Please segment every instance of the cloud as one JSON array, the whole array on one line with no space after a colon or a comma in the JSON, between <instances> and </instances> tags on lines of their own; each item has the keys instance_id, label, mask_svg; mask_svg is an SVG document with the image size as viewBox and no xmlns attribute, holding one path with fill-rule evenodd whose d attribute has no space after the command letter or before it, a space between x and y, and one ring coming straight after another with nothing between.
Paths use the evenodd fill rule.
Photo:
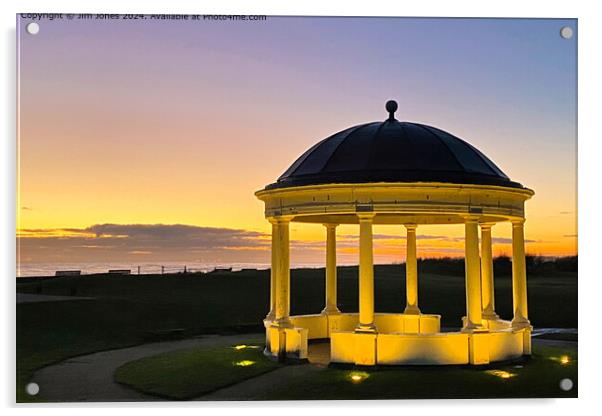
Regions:
<instances>
[{"instance_id":1,"label":"cloud","mask_svg":"<svg viewBox=\"0 0 602 416\"><path fill-rule=\"evenodd\" d=\"M512 244L512 238L494 237L492 239L492 243L497 244ZM542 241L533 240L529 239L525 239L525 243L531 243L540 242Z\"/></svg>"},{"instance_id":2,"label":"cloud","mask_svg":"<svg viewBox=\"0 0 602 416\"><path fill-rule=\"evenodd\" d=\"M417 235L417 240L429 240L446 242L455 243L464 243L464 237L452 237L444 235ZM400 240L404 240L407 238L404 236L396 236L380 234L373 234L373 240L389 240L393 241ZM512 238L494 237L492 239L492 243L497 244L512 244ZM345 240L358 241L358 235L342 235L337 237ZM525 242L526 243L542 242L541 241L526 239Z\"/></svg>"},{"instance_id":3,"label":"cloud","mask_svg":"<svg viewBox=\"0 0 602 416\"><path fill-rule=\"evenodd\" d=\"M443 235L417 235L417 240L433 240L454 241L458 241L458 238L451 237ZM399 235L373 234L373 240L405 240L406 238L405 233L400 233ZM356 234L345 234L336 236L339 239L354 240L358 240L359 236ZM460 237L460 241L464 240Z\"/></svg>"},{"instance_id":4,"label":"cloud","mask_svg":"<svg viewBox=\"0 0 602 416\"><path fill-rule=\"evenodd\" d=\"M172 225L158 224L131 224L127 225L111 224L98 224L85 229L86 232L94 234L98 238L126 238L142 247L168 246L173 247L187 247L195 249L208 249L247 246L263 245L267 244L267 234L259 232L225 228L205 227L177 224Z\"/></svg>"},{"instance_id":5,"label":"cloud","mask_svg":"<svg viewBox=\"0 0 602 416\"><path fill-rule=\"evenodd\" d=\"M205 255L211 256L219 252L242 250L263 250L268 251L271 244L270 236L261 232L235 229L175 224L98 224L85 228L23 229L17 234L19 250L22 258L26 258L32 261L45 261L67 259L107 261L105 259L124 259L155 254L168 258L196 259Z\"/></svg>"}]
</instances>

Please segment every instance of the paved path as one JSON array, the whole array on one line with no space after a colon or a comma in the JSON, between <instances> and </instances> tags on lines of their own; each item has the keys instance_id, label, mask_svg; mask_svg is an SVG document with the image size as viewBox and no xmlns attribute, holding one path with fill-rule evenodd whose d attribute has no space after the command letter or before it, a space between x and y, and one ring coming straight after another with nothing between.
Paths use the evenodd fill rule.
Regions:
<instances>
[{"instance_id":1,"label":"paved path","mask_svg":"<svg viewBox=\"0 0 602 416\"><path fill-rule=\"evenodd\" d=\"M156 401L161 399L153 396L142 394L115 382L113 378L116 369L127 362L173 350L186 349L201 346L211 347L215 346L233 344L253 338L262 336L262 334L244 334L229 336L208 336L176 341L152 343L121 349L105 351L77 357L44 368L34 373L33 381L40 386L40 397L46 401L59 402L88 401L110 401L114 402L133 401Z\"/></svg>"},{"instance_id":2,"label":"paved path","mask_svg":"<svg viewBox=\"0 0 602 416\"><path fill-rule=\"evenodd\" d=\"M308 353L310 365L305 364L295 365L289 365L270 372L215 391L193 400L206 401L217 400L253 400L257 397L261 397L265 392L271 390L275 386L282 386L296 381L301 378L305 377L309 374L319 371L327 367L330 360L330 343L327 342L313 343L308 346Z\"/></svg>"},{"instance_id":3,"label":"paved path","mask_svg":"<svg viewBox=\"0 0 602 416\"><path fill-rule=\"evenodd\" d=\"M539 345L555 347L572 348L573 348L577 349L578 343L573 341L559 340L542 339L536 338L532 338L532 343L535 345Z\"/></svg>"},{"instance_id":4,"label":"paved path","mask_svg":"<svg viewBox=\"0 0 602 416\"><path fill-rule=\"evenodd\" d=\"M193 400L202 401L219 401L256 400L257 397L274 388L274 386L281 386L295 381L317 371L321 371L325 367L314 365L300 364L286 366L250 379L241 382L231 386L223 388L202 396Z\"/></svg>"},{"instance_id":5,"label":"paved path","mask_svg":"<svg viewBox=\"0 0 602 416\"><path fill-rule=\"evenodd\" d=\"M114 402L133 401L157 401L162 399L141 393L116 383L113 378L116 369L127 362L165 352L202 346L209 347L240 343L249 339L263 336L263 334L244 334L228 336L208 336L176 341L146 344L127 348L95 353L66 360L58 364L49 366L36 372L32 381L39 384L41 397L47 401L59 402L88 401L110 401ZM310 344L310 365L297 365L287 366L202 396L195 400L250 400L274 386L294 382L300 378L325 368L329 360L329 343L324 343ZM546 340L534 338L532 343L553 346L577 346L577 343L566 341Z\"/></svg>"},{"instance_id":6,"label":"paved path","mask_svg":"<svg viewBox=\"0 0 602 416\"><path fill-rule=\"evenodd\" d=\"M20 293L16 293L16 304L25 303L43 302L58 301L83 300L89 300L94 298L88 297L64 296L48 295L38 294Z\"/></svg>"}]
</instances>

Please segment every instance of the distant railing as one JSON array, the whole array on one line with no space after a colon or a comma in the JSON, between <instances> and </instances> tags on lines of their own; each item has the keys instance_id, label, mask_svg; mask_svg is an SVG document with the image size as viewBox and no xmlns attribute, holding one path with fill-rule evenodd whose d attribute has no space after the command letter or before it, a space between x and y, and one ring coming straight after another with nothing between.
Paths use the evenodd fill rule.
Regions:
<instances>
[{"instance_id":1,"label":"distant railing","mask_svg":"<svg viewBox=\"0 0 602 416\"><path fill-rule=\"evenodd\" d=\"M110 264L105 268L96 264L91 264L87 270L84 264L71 265L71 267L81 267L80 270L71 269L40 271L39 274L35 274L29 273L25 275L17 275L18 278L26 277L49 278L104 275L129 276L135 277L137 275L184 275L209 276L217 274L222 274L263 270L270 270L269 265L262 264L258 264L254 267L249 265L242 264L238 264L234 266L209 266L202 264L191 267L187 265L177 266L179 265L144 264L139 266L117 263L119 264ZM111 266L115 268L108 268Z\"/></svg>"},{"instance_id":2,"label":"distant railing","mask_svg":"<svg viewBox=\"0 0 602 416\"><path fill-rule=\"evenodd\" d=\"M123 276L132 275L139 275L143 274L148 275L155 275L159 274L163 275L186 274L206 274L237 271L231 267L195 268L191 268L186 265L180 266L150 265L146 265L144 266L135 266L131 269L109 269L105 272L99 271L86 272L81 270L57 270L55 273L55 277L79 276L87 274L89 275L98 274L123 275Z\"/></svg>"},{"instance_id":3,"label":"distant railing","mask_svg":"<svg viewBox=\"0 0 602 416\"><path fill-rule=\"evenodd\" d=\"M81 274L81 270L59 270L55 272L55 276L57 277L76 276L80 276Z\"/></svg>"},{"instance_id":4,"label":"distant railing","mask_svg":"<svg viewBox=\"0 0 602 416\"><path fill-rule=\"evenodd\" d=\"M109 274L124 275L129 275L131 274L131 270L129 269L111 269L107 271Z\"/></svg>"}]
</instances>

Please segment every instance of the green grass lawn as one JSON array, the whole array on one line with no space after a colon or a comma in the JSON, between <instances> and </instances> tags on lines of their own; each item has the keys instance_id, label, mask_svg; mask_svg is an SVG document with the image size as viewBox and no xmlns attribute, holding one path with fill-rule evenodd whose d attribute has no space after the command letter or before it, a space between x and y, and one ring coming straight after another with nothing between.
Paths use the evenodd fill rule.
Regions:
<instances>
[{"instance_id":1,"label":"green grass lawn","mask_svg":"<svg viewBox=\"0 0 602 416\"><path fill-rule=\"evenodd\" d=\"M262 332L262 319L266 312L265 299L269 299L269 290L264 273L248 279L243 276L202 278L191 276L145 277L93 276L48 280L37 283L17 283L18 292L57 295L89 296L95 299L60 302L26 303L17 305L16 316L17 402L28 402L40 400L25 394L25 386L35 370L71 357L103 350L118 348L170 338L169 329L183 329L180 337L209 333Z\"/></svg>"},{"instance_id":2,"label":"green grass lawn","mask_svg":"<svg viewBox=\"0 0 602 416\"><path fill-rule=\"evenodd\" d=\"M209 348L197 348L170 352L134 361L126 364L119 368L115 375L115 380L120 383L131 387L139 391L173 400L181 400L192 399L220 388L228 386L273 370L281 366L275 361L270 360L262 354L263 346L259 343L244 344L246 348L238 349L233 346L229 346Z\"/></svg>"},{"instance_id":3,"label":"green grass lawn","mask_svg":"<svg viewBox=\"0 0 602 416\"><path fill-rule=\"evenodd\" d=\"M577 349L535 346L532 357L517 364L493 365L485 367L406 367L401 369L385 368L374 371L329 368L323 371L311 375L302 382L282 386L266 393L257 400L302 400L314 398L327 399L411 399L502 398L525 397L535 398L556 397L577 397ZM575 384L571 391L565 392L559 388L559 381L569 377ZM570 357L569 364L562 364L557 360L564 355ZM511 378L502 378L496 370L508 373ZM355 383L351 377L359 374L361 381Z\"/></svg>"},{"instance_id":4,"label":"green grass lawn","mask_svg":"<svg viewBox=\"0 0 602 416\"><path fill-rule=\"evenodd\" d=\"M382 367L377 370L359 369L328 368L309 374L301 380L286 383L275 383L272 388L254 399L263 400L356 399L506 398L519 397L577 397L577 348L567 348L535 346L532 358L513 363L480 367L459 366L441 367ZM278 368L278 364L264 357L259 349L236 350L232 348L198 348L173 352L146 358L129 363L119 368L116 374L116 380L145 393L176 400L196 398L211 391ZM565 392L559 388L559 381L569 377L575 384L571 391ZM244 367L235 365L247 359L254 364ZM568 363L562 363L562 357L567 357Z\"/></svg>"},{"instance_id":5,"label":"green grass lawn","mask_svg":"<svg viewBox=\"0 0 602 416\"><path fill-rule=\"evenodd\" d=\"M16 309L17 401L22 402L35 400L23 392L35 369L78 355L165 339L170 336L170 330L178 329L181 337L207 333L228 333L261 332L263 319L269 308L269 271L249 271L223 272L207 275L111 276L106 275L73 277L36 281L32 279L17 280L17 292L70 296L93 297L89 300L19 304ZM535 327L577 327L577 272L553 272L529 276L528 285L530 319ZM465 314L464 272L460 269L445 270L419 265L419 296L422 312L442 314L442 326L460 326L460 317ZM291 271L291 314L318 313L324 306L324 269L306 269ZM382 312L401 312L405 305L404 269L402 265L375 266L375 308ZM358 303L357 267L340 267L338 287L339 307L344 312L357 311ZM503 318L511 318L512 301L511 280L508 274L498 273L496 277L496 309Z\"/></svg>"}]
</instances>

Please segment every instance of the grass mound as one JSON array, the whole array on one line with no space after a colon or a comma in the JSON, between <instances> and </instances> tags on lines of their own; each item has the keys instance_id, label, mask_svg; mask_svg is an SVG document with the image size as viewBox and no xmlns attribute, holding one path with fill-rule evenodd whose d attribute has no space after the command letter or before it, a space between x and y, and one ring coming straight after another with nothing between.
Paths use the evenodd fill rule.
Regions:
<instances>
[{"instance_id":1,"label":"grass mound","mask_svg":"<svg viewBox=\"0 0 602 416\"><path fill-rule=\"evenodd\" d=\"M265 357L262 352L263 347L259 344L227 346L208 348L197 348L170 352L130 362L117 369L114 380L144 393L162 397L173 400L185 400L195 398L220 388L228 386L276 369L279 365Z\"/></svg>"}]
</instances>

